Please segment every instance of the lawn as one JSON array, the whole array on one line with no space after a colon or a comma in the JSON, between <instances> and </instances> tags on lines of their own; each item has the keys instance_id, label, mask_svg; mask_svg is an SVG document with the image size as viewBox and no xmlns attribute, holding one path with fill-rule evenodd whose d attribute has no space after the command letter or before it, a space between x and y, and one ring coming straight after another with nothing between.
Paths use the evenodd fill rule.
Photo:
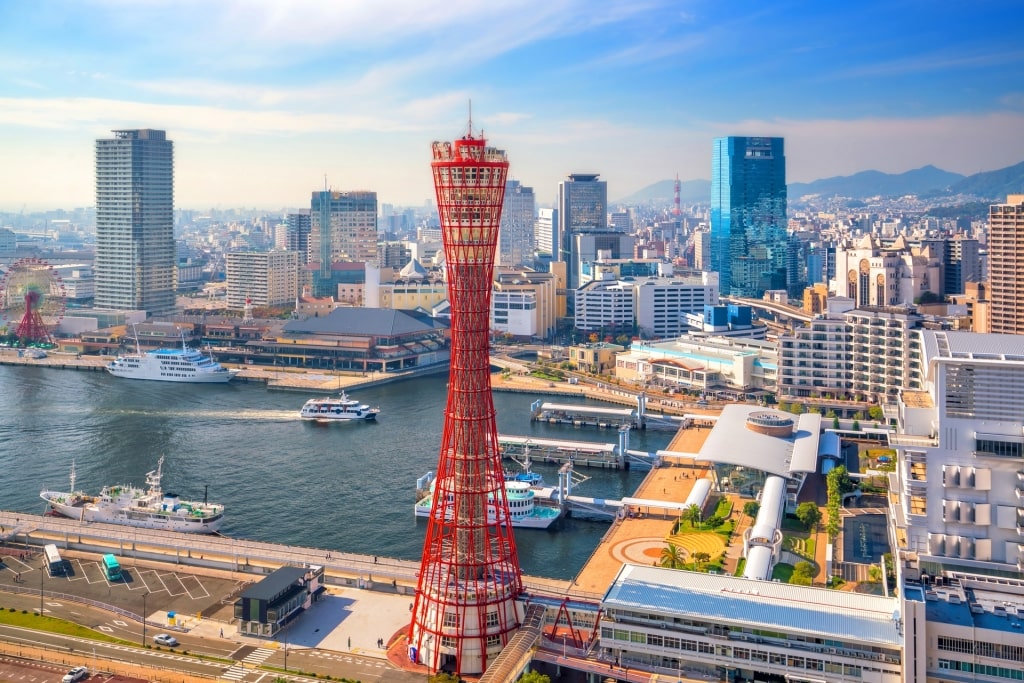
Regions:
<instances>
[{"instance_id":1,"label":"lawn","mask_svg":"<svg viewBox=\"0 0 1024 683\"><path fill-rule=\"evenodd\" d=\"M13 608L0 608L0 624L19 627L100 641L125 645L139 645L122 639L115 638L71 622L47 616L39 617L35 611L20 611Z\"/></svg>"},{"instance_id":2,"label":"lawn","mask_svg":"<svg viewBox=\"0 0 1024 683\"><path fill-rule=\"evenodd\" d=\"M794 566L786 563L779 563L774 566L772 574L772 579L777 579L783 583L789 583L794 570Z\"/></svg>"}]
</instances>

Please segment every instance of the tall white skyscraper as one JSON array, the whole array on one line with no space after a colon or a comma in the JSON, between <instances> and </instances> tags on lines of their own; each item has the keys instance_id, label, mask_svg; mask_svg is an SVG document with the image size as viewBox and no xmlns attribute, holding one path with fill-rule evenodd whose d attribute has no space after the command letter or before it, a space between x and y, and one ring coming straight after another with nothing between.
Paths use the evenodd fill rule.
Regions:
<instances>
[{"instance_id":1,"label":"tall white skyscraper","mask_svg":"<svg viewBox=\"0 0 1024 683\"><path fill-rule=\"evenodd\" d=\"M509 179L506 183L505 196L500 225L497 259L497 265L513 267L532 262L535 203L533 188L522 186L519 181Z\"/></svg>"},{"instance_id":2,"label":"tall white skyscraper","mask_svg":"<svg viewBox=\"0 0 1024 683\"><path fill-rule=\"evenodd\" d=\"M162 129L114 130L114 138L96 140L96 211L97 241L95 263L96 286L95 303L96 308L120 310L145 310L150 315L167 315L174 312L176 283L175 246L173 231L173 144Z\"/></svg>"}]
</instances>

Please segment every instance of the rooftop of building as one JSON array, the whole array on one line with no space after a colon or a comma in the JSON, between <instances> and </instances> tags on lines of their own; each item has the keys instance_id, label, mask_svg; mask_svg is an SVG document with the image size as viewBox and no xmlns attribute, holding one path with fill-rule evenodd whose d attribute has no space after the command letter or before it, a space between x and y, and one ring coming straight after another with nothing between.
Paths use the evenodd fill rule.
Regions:
<instances>
[{"instance_id":1,"label":"rooftop of building","mask_svg":"<svg viewBox=\"0 0 1024 683\"><path fill-rule=\"evenodd\" d=\"M791 435L783 437L761 433L748 428L748 423L760 419L793 420L794 415L780 411L767 409L754 405L732 404L724 407L719 417L695 460L744 467L785 477L816 471L820 437L821 415L808 412L799 416Z\"/></svg>"},{"instance_id":2,"label":"rooftop of building","mask_svg":"<svg viewBox=\"0 0 1024 683\"><path fill-rule=\"evenodd\" d=\"M925 391L919 391L904 389L901 393L901 399L906 406L912 408L934 408L934 402L929 392Z\"/></svg>"},{"instance_id":3,"label":"rooftop of building","mask_svg":"<svg viewBox=\"0 0 1024 683\"><path fill-rule=\"evenodd\" d=\"M813 637L827 635L829 639L871 644L886 647L899 647L903 642L899 620L899 599L776 582L756 581L739 577L625 564L602 600L602 608L659 614L708 622L748 627L753 623L762 630Z\"/></svg>"},{"instance_id":4,"label":"rooftop of building","mask_svg":"<svg viewBox=\"0 0 1024 683\"><path fill-rule=\"evenodd\" d=\"M446 327L443 323L420 312L391 309L356 307L341 307L322 317L312 317L288 322L283 329L284 334L343 334L357 336L392 337L418 333Z\"/></svg>"},{"instance_id":5,"label":"rooftop of building","mask_svg":"<svg viewBox=\"0 0 1024 683\"><path fill-rule=\"evenodd\" d=\"M925 330L921 332L927 359L944 358L974 360L1005 361L1024 362L1024 335L985 333L979 333L964 331L951 331Z\"/></svg>"},{"instance_id":6,"label":"rooftop of building","mask_svg":"<svg viewBox=\"0 0 1024 683\"><path fill-rule=\"evenodd\" d=\"M962 578L956 583L939 586L931 583L926 586L910 585L905 588L907 599L926 602L927 621L1021 635L1024 630L1024 581L1009 579L997 579L978 576L973 578Z\"/></svg>"},{"instance_id":7,"label":"rooftop of building","mask_svg":"<svg viewBox=\"0 0 1024 683\"><path fill-rule=\"evenodd\" d=\"M283 566L273 572L260 581L248 587L241 593L239 597L257 600L270 600L278 596L290 586L305 576L309 569L301 567Z\"/></svg>"}]
</instances>

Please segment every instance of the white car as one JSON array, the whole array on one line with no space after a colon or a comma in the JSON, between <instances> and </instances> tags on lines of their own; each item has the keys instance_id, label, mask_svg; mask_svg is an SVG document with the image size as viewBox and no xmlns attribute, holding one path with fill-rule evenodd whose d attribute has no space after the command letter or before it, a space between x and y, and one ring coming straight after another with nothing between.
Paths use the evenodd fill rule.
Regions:
<instances>
[{"instance_id":1,"label":"white car","mask_svg":"<svg viewBox=\"0 0 1024 683\"><path fill-rule=\"evenodd\" d=\"M63 676L62 683L74 683L88 676L88 669L82 665L71 669Z\"/></svg>"},{"instance_id":2,"label":"white car","mask_svg":"<svg viewBox=\"0 0 1024 683\"><path fill-rule=\"evenodd\" d=\"M179 643L176 638L168 634L159 634L153 637L154 642L160 645L171 647L175 647L179 645Z\"/></svg>"}]
</instances>

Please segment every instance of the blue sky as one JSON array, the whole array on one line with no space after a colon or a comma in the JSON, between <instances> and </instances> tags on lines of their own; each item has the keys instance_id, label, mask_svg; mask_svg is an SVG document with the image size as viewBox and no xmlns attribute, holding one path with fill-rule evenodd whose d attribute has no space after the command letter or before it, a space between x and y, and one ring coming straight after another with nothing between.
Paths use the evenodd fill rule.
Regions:
<instances>
[{"instance_id":1,"label":"blue sky","mask_svg":"<svg viewBox=\"0 0 1024 683\"><path fill-rule=\"evenodd\" d=\"M741 0L542 0L296 0L101 0L5 2L0 9L0 209L86 206L94 203L93 141L117 128L162 127L176 143L176 205L186 208L308 206L310 192L323 187L377 190L380 202L420 205L432 197L428 143L464 134L468 99L473 98L473 125L509 154L512 176L533 187L541 204L553 201L558 181L573 172L600 172L613 199L679 173L680 179L709 178L711 140L720 135L778 135L786 137L788 179L800 182L872 168L895 173L929 164L966 174L1024 161L1024 31L1020 1L756 2Z\"/></svg>"}]
</instances>

